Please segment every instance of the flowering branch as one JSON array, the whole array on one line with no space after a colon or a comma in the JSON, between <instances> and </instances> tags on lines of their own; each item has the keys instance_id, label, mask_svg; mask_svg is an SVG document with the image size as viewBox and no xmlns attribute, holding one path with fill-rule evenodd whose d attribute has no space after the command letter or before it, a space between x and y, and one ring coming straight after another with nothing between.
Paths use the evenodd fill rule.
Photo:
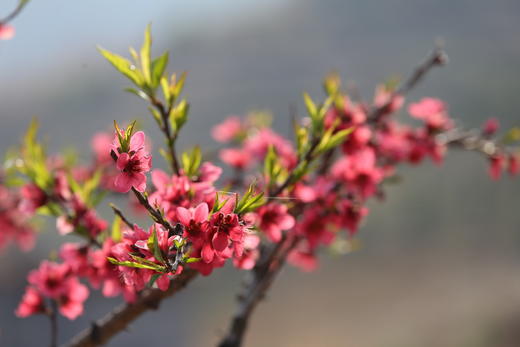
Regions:
<instances>
[{"instance_id":1,"label":"flowering branch","mask_svg":"<svg viewBox=\"0 0 520 347\"><path fill-rule=\"evenodd\" d=\"M70 347L92 347L106 344L109 340L120 332L126 329L128 325L148 310L157 310L163 300L175 294L184 288L197 276L197 272L193 270L188 269L171 281L169 289L165 291L158 289L147 289L142 292L136 302L123 304L112 312L92 324L92 326L81 332L69 341L65 346Z\"/></svg>"}]
</instances>

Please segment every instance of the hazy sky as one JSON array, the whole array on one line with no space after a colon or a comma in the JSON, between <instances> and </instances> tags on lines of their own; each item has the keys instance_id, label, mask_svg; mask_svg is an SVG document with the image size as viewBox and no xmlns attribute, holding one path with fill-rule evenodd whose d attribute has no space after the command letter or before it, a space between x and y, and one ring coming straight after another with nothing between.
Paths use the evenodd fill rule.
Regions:
<instances>
[{"instance_id":1,"label":"hazy sky","mask_svg":"<svg viewBox=\"0 0 520 347\"><path fill-rule=\"evenodd\" d=\"M21 77L38 70L58 66L72 56L82 54L82 60L90 60L88 54L95 55L94 46L98 44L109 47L116 52L126 48L130 42L137 46L140 42L141 34L146 24L152 21L155 33L165 30L182 33L213 28L217 31L225 29L227 24L268 13L270 9L283 6L288 0L239 1L233 0L154 0L150 1L124 0L92 0L84 1L62 0L32 0L20 16L12 22L18 32L13 40L0 42L0 73L4 78L16 74ZM0 18L16 7L17 0L1 0L0 5Z\"/></svg>"}]
</instances>

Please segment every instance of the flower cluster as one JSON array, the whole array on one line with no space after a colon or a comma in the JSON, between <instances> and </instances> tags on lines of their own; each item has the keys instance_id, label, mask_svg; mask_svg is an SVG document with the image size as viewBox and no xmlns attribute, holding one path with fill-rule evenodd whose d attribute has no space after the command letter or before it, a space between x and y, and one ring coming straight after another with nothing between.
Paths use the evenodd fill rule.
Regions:
<instances>
[{"instance_id":1,"label":"flower cluster","mask_svg":"<svg viewBox=\"0 0 520 347\"><path fill-rule=\"evenodd\" d=\"M56 302L61 314L70 319L76 319L83 311L83 304L89 294L87 287L79 282L77 277L73 276L69 264L60 264L47 261L43 261L38 269L33 271L29 274L28 279L30 285L26 290L25 294L16 312L19 317L26 317L33 314L47 312L45 297Z\"/></svg>"}]
</instances>

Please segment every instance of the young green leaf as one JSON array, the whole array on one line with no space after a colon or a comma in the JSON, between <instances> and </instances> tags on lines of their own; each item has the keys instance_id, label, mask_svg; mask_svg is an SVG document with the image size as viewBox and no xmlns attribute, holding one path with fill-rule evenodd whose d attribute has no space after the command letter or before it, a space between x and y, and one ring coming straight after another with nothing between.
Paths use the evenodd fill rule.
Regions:
<instances>
[{"instance_id":1,"label":"young green leaf","mask_svg":"<svg viewBox=\"0 0 520 347\"><path fill-rule=\"evenodd\" d=\"M143 80L141 75L135 66L135 65L125 58L121 56L104 49L98 46L98 51L102 54L104 58L110 62L116 69L126 77L132 81L136 86L142 87L143 83Z\"/></svg>"},{"instance_id":2,"label":"young green leaf","mask_svg":"<svg viewBox=\"0 0 520 347\"><path fill-rule=\"evenodd\" d=\"M140 53L141 68L144 76L145 81L148 85L152 85L151 72L151 46L152 42L151 33L151 24L148 24L145 31L144 40Z\"/></svg>"}]
</instances>

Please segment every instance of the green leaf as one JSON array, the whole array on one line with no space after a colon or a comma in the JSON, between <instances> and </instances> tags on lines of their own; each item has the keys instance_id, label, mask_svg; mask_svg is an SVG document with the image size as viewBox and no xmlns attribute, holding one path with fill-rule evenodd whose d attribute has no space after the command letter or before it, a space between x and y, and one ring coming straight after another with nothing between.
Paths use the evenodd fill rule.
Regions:
<instances>
[{"instance_id":1,"label":"green leaf","mask_svg":"<svg viewBox=\"0 0 520 347\"><path fill-rule=\"evenodd\" d=\"M181 158L185 175L191 177L197 175L202 159L202 155L201 150L199 146L195 146L190 152L184 152Z\"/></svg>"},{"instance_id":2,"label":"green leaf","mask_svg":"<svg viewBox=\"0 0 520 347\"><path fill-rule=\"evenodd\" d=\"M125 58L121 56L104 49L98 46L98 51L102 54L104 58L110 62L116 69L126 77L131 80L134 84L140 87L143 85L142 77L137 69L135 65Z\"/></svg>"},{"instance_id":3,"label":"green leaf","mask_svg":"<svg viewBox=\"0 0 520 347\"><path fill-rule=\"evenodd\" d=\"M159 272L163 272L166 270L164 266L162 266L155 264L153 266L136 262L128 261L119 261L116 259L111 257L107 257L107 260L111 263L115 265L122 266L137 268L153 270Z\"/></svg>"},{"instance_id":4,"label":"green leaf","mask_svg":"<svg viewBox=\"0 0 520 347\"><path fill-rule=\"evenodd\" d=\"M241 214L253 211L264 204L268 201L263 197L264 193L262 192L258 194L255 193L255 185L256 184L252 183L242 198L236 203L234 212L237 214Z\"/></svg>"},{"instance_id":5,"label":"green leaf","mask_svg":"<svg viewBox=\"0 0 520 347\"><path fill-rule=\"evenodd\" d=\"M201 260L201 258L189 257L185 260L184 261L184 262L190 264L188 263L192 263L197 262Z\"/></svg>"},{"instance_id":6,"label":"green leaf","mask_svg":"<svg viewBox=\"0 0 520 347\"><path fill-rule=\"evenodd\" d=\"M311 118L314 118L317 112L317 108L315 104L312 100L308 93L304 92L303 95L304 100L306 108Z\"/></svg>"},{"instance_id":7,"label":"green leaf","mask_svg":"<svg viewBox=\"0 0 520 347\"><path fill-rule=\"evenodd\" d=\"M176 98L181 94L184 87L185 81L187 76L186 72L183 72L180 76L179 80L177 82L176 78L176 74L173 74L171 80L170 86L171 90L171 94L172 94L174 98Z\"/></svg>"},{"instance_id":8,"label":"green leaf","mask_svg":"<svg viewBox=\"0 0 520 347\"><path fill-rule=\"evenodd\" d=\"M176 132L179 132L183 125L186 123L189 109L189 105L185 99L183 99L178 105L173 108L172 109L169 115L169 118L172 129Z\"/></svg>"},{"instance_id":9,"label":"green leaf","mask_svg":"<svg viewBox=\"0 0 520 347\"><path fill-rule=\"evenodd\" d=\"M520 141L520 127L512 127L503 137L502 142L505 144L511 144Z\"/></svg>"},{"instance_id":10,"label":"green leaf","mask_svg":"<svg viewBox=\"0 0 520 347\"><path fill-rule=\"evenodd\" d=\"M157 58L152 61L151 70L152 68L151 84L152 88L154 88L158 87L167 65L169 57L168 52L165 52L164 54Z\"/></svg>"},{"instance_id":11,"label":"green leaf","mask_svg":"<svg viewBox=\"0 0 520 347\"><path fill-rule=\"evenodd\" d=\"M115 243L120 242L122 238L121 225L122 220L121 219L119 216L120 215L115 215L114 221L113 221L111 229L111 238Z\"/></svg>"},{"instance_id":12,"label":"green leaf","mask_svg":"<svg viewBox=\"0 0 520 347\"><path fill-rule=\"evenodd\" d=\"M153 287L153 286L159 277L163 275L161 274L153 274L148 284L149 287Z\"/></svg>"},{"instance_id":13,"label":"green leaf","mask_svg":"<svg viewBox=\"0 0 520 347\"><path fill-rule=\"evenodd\" d=\"M146 101L150 101L150 99L148 95L144 92L141 90L137 90L133 88L125 88L124 91L131 93L145 100Z\"/></svg>"},{"instance_id":14,"label":"green leaf","mask_svg":"<svg viewBox=\"0 0 520 347\"><path fill-rule=\"evenodd\" d=\"M165 262L158 242L157 233L155 226L154 226L153 230L147 242L148 247L156 259L162 263L164 263Z\"/></svg>"},{"instance_id":15,"label":"green leaf","mask_svg":"<svg viewBox=\"0 0 520 347\"><path fill-rule=\"evenodd\" d=\"M141 69L143 73L145 81L148 85L152 85L151 72L151 46L152 42L151 33L151 24L148 24L145 31L144 40L140 53L141 65Z\"/></svg>"}]
</instances>

